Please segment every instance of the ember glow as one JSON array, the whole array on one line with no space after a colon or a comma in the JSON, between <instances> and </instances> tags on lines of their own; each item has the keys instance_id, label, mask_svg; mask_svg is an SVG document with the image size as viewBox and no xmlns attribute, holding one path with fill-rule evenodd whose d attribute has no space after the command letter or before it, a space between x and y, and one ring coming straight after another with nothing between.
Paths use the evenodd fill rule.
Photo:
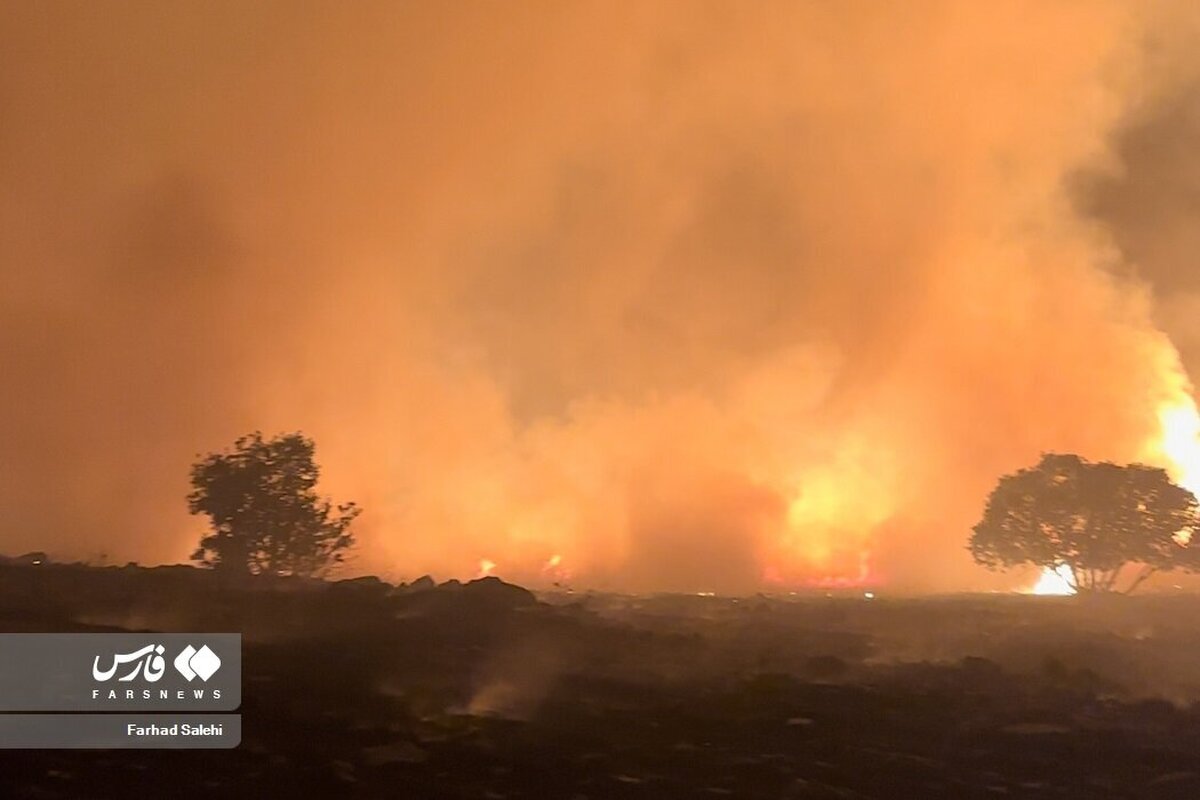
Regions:
<instances>
[{"instance_id":1,"label":"ember glow","mask_svg":"<svg viewBox=\"0 0 1200 800\"><path fill-rule=\"evenodd\" d=\"M563 562L563 557L557 553L551 555L542 567L540 576L543 580L547 580L552 583L560 586L569 582L571 578L571 571L567 568Z\"/></svg>"},{"instance_id":2,"label":"ember glow","mask_svg":"<svg viewBox=\"0 0 1200 800\"><path fill-rule=\"evenodd\" d=\"M1077 593L1071 582L1071 575L1070 568L1065 565L1061 565L1055 569L1048 568L1043 571L1037 583L1032 586L1029 592L1035 595L1071 595Z\"/></svg>"},{"instance_id":3,"label":"ember glow","mask_svg":"<svg viewBox=\"0 0 1200 800\"><path fill-rule=\"evenodd\" d=\"M362 504L357 553L346 569L401 580L498 574L515 581L627 590L750 592L770 588L885 586L891 591L1013 588L1014 580L973 565L962 544L996 478L1055 450L1098 460L1158 462L1191 488L1200 485L1199 422L1184 366L1199 361L1192 290L1160 262L1192 264L1190 240L1132 212L1155 200L1153 174L1189 182L1200 169L1146 162L1127 137L1157 120L1194 104L1200 64L1186 32L1200 29L1200 8L1186 3L754 3L738 10L689 2L532 6L421 3L106 6L103 25L71 4L7 3L0 11L0 173L0 328L0 497L6 510L0 550L121 563L186 561L199 532L182 503L190 460L249 430L303 431L316 441L324 490Z\"/></svg>"}]
</instances>

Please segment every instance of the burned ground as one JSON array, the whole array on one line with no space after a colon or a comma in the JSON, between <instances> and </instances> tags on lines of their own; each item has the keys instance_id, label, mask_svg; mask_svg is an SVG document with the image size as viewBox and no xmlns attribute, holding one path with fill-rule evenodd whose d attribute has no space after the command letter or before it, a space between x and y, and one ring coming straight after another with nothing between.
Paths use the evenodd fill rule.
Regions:
<instances>
[{"instance_id":1,"label":"burned ground","mask_svg":"<svg viewBox=\"0 0 1200 800\"><path fill-rule=\"evenodd\" d=\"M186 566L147 569L17 564L0 567L0 623L6 631L181 630L244 633L243 744L234 751L12 751L1 753L0 794L13 797L250 796L453 798L996 798L1194 798L1200 791L1200 632L1194 623L1200 602L1186 595L1085 600L1001 595L867 600L860 594L744 598L534 594L496 580L395 587L369 578L331 583L279 580L238 583Z\"/></svg>"}]
</instances>

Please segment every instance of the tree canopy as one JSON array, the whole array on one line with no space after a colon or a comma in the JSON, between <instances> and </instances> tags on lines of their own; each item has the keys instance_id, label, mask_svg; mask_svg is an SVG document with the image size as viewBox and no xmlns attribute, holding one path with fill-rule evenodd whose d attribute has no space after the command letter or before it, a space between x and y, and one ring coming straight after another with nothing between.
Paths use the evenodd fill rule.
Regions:
<instances>
[{"instance_id":1,"label":"tree canopy","mask_svg":"<svg viewBox=\"0 0 1200 800\"><path fill-rule=\"evenodd\" d=\"M202 539L192 558L207 566L237 573L320 576L343 558L343 553L355 543L349 527L361 510L353 503L336 505L314 492L320 471L314 460L315 443L297 432L265 440L259 431L237 439L232 451L210 454L192 466L191 478L193 490L187 498L190 513L208 515L213 531Z\"/></svg>"},{"instance_id":2,"label":"tree canopy","mask_svg":"<svg viewBox=\"0 0 1200 800\"><path fill-rule=\"evenodd\" d=\"M1072 454L1046 454L1036 466L1002 477L988 499L982 520L974 526L968 547L977 562L991 569L1003 569L1026 563L1052 569L1067 566L1073 587L1080 592L1115 591L1127 565L1136 568L1125 591L1131 591L1156 572L1177 569L1196 571L1200 566L1200 546L1190 546L1199 520L1197 501L1191 492L1173 483L1163 469L1139 464L1092 463Z\"/></svg>"}]
</instances>

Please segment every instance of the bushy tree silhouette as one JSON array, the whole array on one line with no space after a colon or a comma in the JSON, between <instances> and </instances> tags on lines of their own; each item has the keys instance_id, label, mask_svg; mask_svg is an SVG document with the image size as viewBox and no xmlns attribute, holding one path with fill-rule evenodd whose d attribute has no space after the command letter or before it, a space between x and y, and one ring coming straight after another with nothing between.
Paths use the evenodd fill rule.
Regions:
<instances>
[{"instance_id":1,"label":"bushy tree silhouette","mask_svg":"<svg viewBox=\"0 0 1200 800\"><path fill-rule=\"evenodd\" d=\"M342 560L344 552L355 543L349 527L361 510L352 502L335 506L313 490L320 474L314 459L314 442L300 433L290 433L266 441L258 431L237 439L232 451L210 454L192 466L191 479L193 490L187 498L190 513L208 515L213 531L202 539L192 558L206 566L243 574L320 575Z\"/></svg>"},{"instance_id":2,"label":"bushy tree silhouette","mask_svg":"<svg viewBox=\"0 0 1200 800\"><path fill-rule=\"evenodd\" d=\"M1038 465L1002 477L988 499L983 519L975 526L968 546L975 560L993 570L1028 563L1047 568L1068 567L1071 585L1079 592L1114 591L1126 565L1137 568L1126 591L1132 591L1155 572L1179 569L1194 571L1200 566L1200 545L1192 545L1192 535L1198 524L1197 501L1191 492L1173 483L1162 469L1139 464L1119 465L1107 462L1093 463L1071 454L1045 454Z\"/></svg>"}]
</instances>

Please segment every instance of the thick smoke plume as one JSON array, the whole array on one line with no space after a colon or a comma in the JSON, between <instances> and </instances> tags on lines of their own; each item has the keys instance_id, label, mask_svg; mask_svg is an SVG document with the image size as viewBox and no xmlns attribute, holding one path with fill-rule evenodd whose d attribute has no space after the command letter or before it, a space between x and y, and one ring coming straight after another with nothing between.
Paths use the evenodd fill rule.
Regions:
<instances>
[{"instance_id":1,"label":"thick smoke plume","mask_svg":"<svg viewBox=\"0 0 1200 800\"><path fill-rule=\"evenodd\" d=\"M1196 287L1151 285L1195 232L1165 213L1180 249L1161 243L1138 198L1167 158L1194 159L1197 123L1182 110L1195 95L1185 7L1093 3L396 3L8 4L0 13L0 406L0 549L120 562L184 560L201 532L183 504L189 462L249 430L303 430L315 438L328 492L366 507L355 569L395 578L492 572L519 580L617 588L723 591L868 582L915 590L1011 585L971 565L964 540L996 478L1053 449L1100 459L1162 458L1160 409L1189 403L1189 386L1167 333ZM1176 172L1172 190L1190 197L1200 186L1196 170Z\"/></svg>"}]
</instances>

